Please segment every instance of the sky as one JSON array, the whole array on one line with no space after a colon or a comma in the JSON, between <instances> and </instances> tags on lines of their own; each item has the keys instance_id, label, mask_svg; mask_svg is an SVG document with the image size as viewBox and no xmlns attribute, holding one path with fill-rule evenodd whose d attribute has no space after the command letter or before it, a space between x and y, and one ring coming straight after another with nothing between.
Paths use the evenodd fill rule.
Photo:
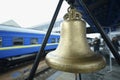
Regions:
<instances>
[{"instance_id":1,"label":"sky","mask_svg":"<svg viewBox=\"0 0 120 80\"><path fill-rule=\"evenodd\" d=\"M0 0L0 24L9 20L13 20L18 23L21 27L26 27L24 28L31 27L37 25L46 23L47 22L51 21L52 18L56 8L59 1L60 0ZM66 1L64 0L62 6L58 15L57 20L60 19L62 19L64 15L67 11L68 5Z\"/></svg>"}]
</instances>

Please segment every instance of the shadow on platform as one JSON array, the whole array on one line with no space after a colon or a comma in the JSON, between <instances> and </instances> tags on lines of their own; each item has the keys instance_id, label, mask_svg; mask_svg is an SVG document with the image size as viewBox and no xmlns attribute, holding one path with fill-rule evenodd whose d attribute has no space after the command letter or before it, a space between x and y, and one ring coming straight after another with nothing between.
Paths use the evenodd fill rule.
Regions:
<instances>
[{"instance_id":1,"label":"shadow on platform","mask_svg":"<svg viewBox=\"0 0 120 80\"><path fill-rule=\"evenodd\" d=\"M107 65L104 69L103 69L99 71L94 73L82 74L81 75L82 80L120 80L120 65L117 64L114 60L113 58L112 61L112 68L110 68L109 61ZM75 74L71 73L64 72L58 71L53 74L53 75L46 79L47 80L75 80Z\"/></svg>"}]
</instances>

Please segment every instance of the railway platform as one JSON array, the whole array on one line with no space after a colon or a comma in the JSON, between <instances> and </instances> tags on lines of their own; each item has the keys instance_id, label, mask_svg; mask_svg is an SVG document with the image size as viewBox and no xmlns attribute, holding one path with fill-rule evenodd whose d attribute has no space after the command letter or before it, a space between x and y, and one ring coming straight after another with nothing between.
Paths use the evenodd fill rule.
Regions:
<instances>
[{"instance_id":1,"label":"railway platform","mask_svg":"<svg viewBox=\"0 0 120 80\"><path fill-rule=\"evenodd\" d=\"M120 80L120 65L118 65L113 59L112 62L112 68L110 68L109 62L105 68L97 72L93 73L81 74L81 80ZM46 79L47 80L75 80L75 74L66 72L56 71L58 72L56 72L51 76Z\"/></svg>"},{"instance_id":2,"label":"railway platform","mask_svg":"<svg viewBox=\"0 0 120 80\"><path fill-rule=\"evenodd\" d=\"M23 80L27 78L31 69L33 65L32 63L28 64L25 64L24 66L24 64L15 68L12 69L4 73L0 74L0 80ZM39 65L41 66L38 66L38 68L36 72L37 73L42 71L47 68L48 68L48 67L44 60L42 60Z\"/></svg>"},{"instance_id":3,"label":"railway platform","mask_svg":"<svg viewBox=\"0 0 120 80\"><path fill-rule=\"evenodd\" d=\"M113 57L111 57L111 61L112 61L110 65L110 60L109 56L105 56L106 58L107 64L105 68L97 72L93 73L81 74L81 80L120 80L120 65L118 65L116 61L115 61ZM38 75L38 76L33 79L34 80L75 80L76 77L75 74L66 72L58 71L57 71L53 69ZM3 74L1 75L0 73L0 80L23 80L27 77L32 66L32 63L31 65L27 65L13 70L5 74ZM38 66L37 72L40 72L41 70L46 68L47 67L49 66L44 62L46 61L41 61L40 64L40 66Z\"/></svg>"}]
</instances>

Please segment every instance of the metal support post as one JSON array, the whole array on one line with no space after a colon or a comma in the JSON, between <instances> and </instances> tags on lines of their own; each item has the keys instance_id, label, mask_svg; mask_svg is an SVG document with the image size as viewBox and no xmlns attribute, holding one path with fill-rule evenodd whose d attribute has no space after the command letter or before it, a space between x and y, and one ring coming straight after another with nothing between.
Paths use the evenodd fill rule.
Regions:
<instances>
[{"instance_id":1,"label":"metal support post","mask_svg":"<svg viewBox=\"0 0 120 80\"><path fill-rule=\"evenodd\" d=\"M79 72L79 80L82 80L81 74Z\"/></svg>"},{"instance_id":2,"label":"metal support post","mask_svg":"<svg viewBox=\"0 0 120 80\"><path fill-rule=\"evenodd\" d=\"M110 53L109 55L109 66L110 70L107 72L111 72L112 70L112 57Z\"/></svg>"},{"instance_id":3,"label":"metal support post","mask_svg":"<svg viewBox=\"0 0 120 80\"><path fill-rule=\"evenodd\" d=\"M112 70L112 55L110 49L109 51L109 66L110 70L107 72L111 72ZM111 40L110 32L111 34L111 28L109 28L109 34L108 34L110 37Z\"/></svg>"},{"instance_id":4,"label":"metal support post","mask_svg":"<svg viewBox=\"0 0 120 80\"><path fill-rule=\"evenodd\" d=\"M75 73L75 80L82 80L80 72L79 74Z\"/></svg>"},{"instance_id":5,"label":"metal support post","mask_svg":"<svg viewBox=\"0 0 120 80\"><path fill-rule=\"evenodd\" d=\"M52 19L49 27L44 39L40 49L37 55L32 68L30 73L27 79L28 80L33 80L36 70L41 59L42 55L44 51L44 49L48 40L48 39L50 35L55 22L59 12L62 4L63 2L63 0L59 0L58 4Z\"/></svg>"}]
</instances>

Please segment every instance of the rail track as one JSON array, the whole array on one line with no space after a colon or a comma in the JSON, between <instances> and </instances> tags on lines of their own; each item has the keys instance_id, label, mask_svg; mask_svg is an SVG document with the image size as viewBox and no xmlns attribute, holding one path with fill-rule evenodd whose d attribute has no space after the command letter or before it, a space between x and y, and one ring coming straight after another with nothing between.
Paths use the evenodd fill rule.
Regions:
<instances>
[{"instance_id":1,"label":"rail track","mask_svg":"<svg viewBox=\"0 0 120 80\"><path fill-rule=\"evenodd\" d=\"M5 72L0 74L0 80L24 80L28 77L33 64L31 63L32 64L27 64L15 67ZM42 60L39 64L39 65L34 78L36 80L44 80L48 77L53 73L56 71L52 69L46 64L45 60Z\"/></svg>"}]
</instances>

